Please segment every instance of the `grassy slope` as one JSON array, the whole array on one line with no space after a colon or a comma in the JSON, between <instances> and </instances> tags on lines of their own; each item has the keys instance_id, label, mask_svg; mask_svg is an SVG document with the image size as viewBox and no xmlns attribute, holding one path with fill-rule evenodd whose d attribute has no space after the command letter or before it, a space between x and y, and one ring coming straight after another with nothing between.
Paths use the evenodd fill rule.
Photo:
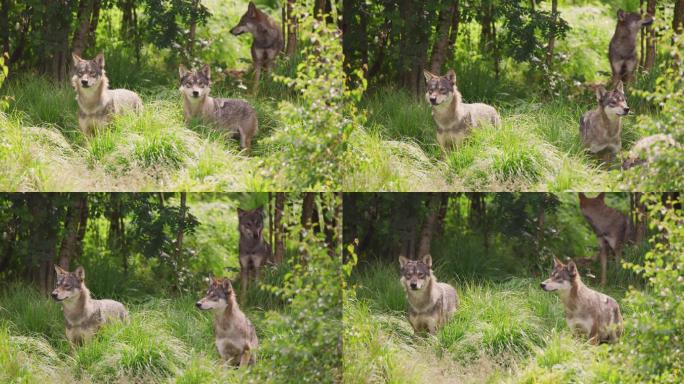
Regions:
<instances>
[{"instance_id":1,"label":"grassy slope","mask_svg":"<svg viewBox=\"0 0 684 384\"><path fill-rule=\"evenodd\" d=\"M368 125L352 138L355 149L364 160L363 165L346 179L346 190L547 190L552 191L575 190L606 190L616 188L616 175L583 152L580 144L578 122L584 111L595 107L594 95L587 91L541 101L524 76L519 66L506 61L502 65L502 79L498 83L485 68L491 63L469 59L467 52L457 54L457 74L465 102L485 101L497 106L503 118L503 128L476 130L463 145L445 157L441 154L434 135L434 122L430 115L430 108L422 99L416 100L405 94L392 89L381 89L367 97ZM581 83L605 82L609 75L609 65L606 52L614 27L614 7L597 3L561 5L560 14L571 26L568 37L558 43L558 51L568 55L559 65L562 72ZM632 129L636 117L630 116L623 120L623 146L627 149L639 134ZM640 99L628 94L628 103L638 114L647 112ZM653 78L641 78L636 87L647 87Z\"/></svg>"},{"instance_id":2,"label":"grassy slope","mask_svg":"<svg viewBox=\"0 0 684 384\"><path fill-rule=\"evenodd\" d=\"M33 76L20 77L7 84L2 93L11 96L11 105L6 114L0 113L0 190L194 190L260 190L273 187L272 181L266 182L259 166L260 161L279 149L266 141L274 129L282 129L275 112L278 100L290 97L283 86L267 81L263 84L259 98L251 98L238 83L221 80L221 74L213 74L217 81L212 91L212 96L246 98L258 112L260 130L250 156L241 151L235 140L221 137L210 128L197 125L187 127L183 120L181 98L177 89L176 68L163 60L163 53L147 53L142 66L135 65L125 48L118 47L119 42L107 43L107 35L98 39L116 48L107 49L106 66L112 88L127 87L140 93L145 103L145 112L140 116L131 115L118 118L102 133L90 139L85 138L78 130L75 93L69 84L55 84ZM246 7L246 1L217 2L206 1L214 16L198 33L200 37L209 36L208 58L222 67L245 69L251 40L246 37L237 38L228 34L228 28L235 24ZM280 72L291 71L286 62ZM244 81L251 86L249 77Z\"/></svg>"},{"instance_id":3,"label":"grassy slope","mask_svg":"<svg viewBox=\"0 0 684 384\"><path fill-rule=\"evenodd\" d=\"M447 278L442 279L457 287L461 304L453 320L434 337L415 337L406 317L404 292L398 283L399 275L393 267L374 265L371 272L356 276L357 297L347 301L345 309L345 383L491 383L620 382L606 362L600 363L610 352L610 345L592 346L572 336L566 325L562 307L557 295L545 292L538 288L538 279L513 279L498 283L477 281L457 281ZM620 301L624 290L612 288L606 291Z\"/></svg>"}]
</instances>

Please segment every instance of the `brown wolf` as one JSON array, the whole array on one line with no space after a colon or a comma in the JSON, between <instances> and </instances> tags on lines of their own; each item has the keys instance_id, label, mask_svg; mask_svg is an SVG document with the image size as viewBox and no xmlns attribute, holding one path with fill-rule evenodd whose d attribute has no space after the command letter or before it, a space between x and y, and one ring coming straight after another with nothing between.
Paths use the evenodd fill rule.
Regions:
<instances>
[{"instance_id":1,"label":"brown wolf","mask_svg":"<svg viewBox=\"0 0 684 384\"><path fill-rule=\"evenodd\" d=\"M583 144L592 154L599 155L606 162L612 161L621 148L621 117L627 115L630 110L626 102L622 80L618 82L614 90L608 91L602 86L596 87L596 95L598 107L585 113L580 120L580 134Z\"/></svg>"},{"instance_id":2,"label":"brown wolf","mask_svg":"<svg viewBox=\"0 0 684 384\"><path fill-rule=\"evenodd\" d=\"M211 279L210 286L205 296L195 304L200 310L213 310L215 314L215 344L222 359L233 365L245 366L256 364L256 350L258 343L255 328L238 306L230 279Z\"/></svg>"},{"instance_id":3,"label":"brown wolf","mask_svg":"<svg viewBox=\"0 0 684 384\"><path fill-rule=\"evenodd\" d=\"M612 83L615 84L619 81L626 82L632 82L637 63L636 46L636 38L639 31L643 26L652 24L654 20L653 16L647 15L643 18L637 13L628 13L619 8L617 15L617 23L615 31L609 45L609 56L612 72Z\"/></svg>"},{"instance_id":4,"label":"brown wolf","mask_svg":"<svg viewBox=\"0 0 684 384\"><path fill-rule=\"evenodd\" d=\"M62 303L64 315L66 322L66 335L72 345L82 344L90 339L103 324L116 320L128 320L128 314L122 303L112 300L95 300L90 297L90 292L84 283L85 273L83 267L79 267L73 272L68 272L56 265L54 267L57 275L56 286L51 295L55 300Z\"/></svg>"},{"instance_id":5,"label":"brown wolf","mask_svg":"<svg viewBox=\"0 0 684 384\"><path fill-rule=\"evenodd\" d=\"M626 215L613 208L609 207L605 204L605 193L600 193L596 198L589 198L583 193L579 193L580 209L583 215L594 231L598 239L600 250L599 255L601 266L601 285L606 285L607 262L608 254L611 250L615 256L616 260L620 259L623 248L626 243L634 241L635 232L633 223L630 218Z\"/></svg>"},{"instance_id":6,"label":"brown wolf","mask_svg":"<svg viewBox=\"0 0 684 384\"><path fill-rule=\"evenodd\" d=\"M416 334L426 332L433 334L450 320L459 305L459 299L455 288L447 283L438 282L432 271L432 256L428 254L423 256L421 260L411 260L403 256L399 257L401 272L401 277L400 281L406 292L409 305L409 320Z\"/></svg>"},{"instance_id":7,"label":"brown wolf","mask_svg":"<svg viewBox=\"0 0 684 384\"><path fill-rule=\"evenodd\" d=\"M255 94L258 90L258 87L261 71L270 71L273 67L277 55L282 51L284 44L284 40L281 28L278 22L277 22L264 12L256 8L254 3L250 1L247 11L241 18L238 24L230 31L233 35L237 36L247 32L253 34L253 40L251 48L251 54L253 62L254 72L254 85L253 90Z\"/></svg>"},{"instance_id":8,"label":"brown wolf","mask_svg":"<svg viewBox=\"0 0 684 384\"><path fill-rule=\"evenodd\" d=\"M107 124L113 115L123 113L129 110L142 111L143 105L141 98L134 92L124 89L108 89L108 79L104 71L105 63L103 54L99 53L93 60L85 60L73 53L74 73L71 80L72 85L77 93L76 99L79 107L79 128L84 134L89 135L95 130Z\"/></svg>"},{"instance_id":9,"label":"brown wolf","mask_svg":"<svg viewBox=\"0 0 684 384\"><path fill-rule=\"evenodd\" d=\"M481 103L467 104L462 102L462 97L456 86L456 74L452 69L444 76L438 76L425 70L424 74L426 82L426 100L432 105L432 114L437 126L437 140L441 147L446 150L462 141L472 129L483 125L490 124L497 127L501 125L501 118L494 107Z\"/></svg>"},{"instance_id":10,"label":"brown wolf","mask_svg":"<svg viewBox=\"0 0 684 384\"><path fill-rule=\"evenodd\" d=\"M212 123L231 134L239 137L241 148L250 150L252 140L258 129L257 114L250 104L244 101L235 99L213 98L209 96L210 88L210 69L207 64L199 70L188 70L185 66L179 65L179 72L181 83L180 90L183 96L184 115L187 122L193 118L198 117Z\"/></svg>"},{"instance_id":11,"label":"brown wolf","mask_svg":"<svg viewBox=\"0 0 684 384\"><path fill-rule=\"evenodd\" d=\"M271 258L271 247L263 237L264 220L263 213L263 206L252 210L244 210L238 207L239 231L240 235L239 244L239 258L241 270L240 275L240 303L245 306L248 283L250 279L258 282L262 266Z\"/></svg>"},{"instance_id":12,"label":"brown wolf","mask_svg":"<svg viewBox=\"0 0 684 384\"><path fill-rule=\"evenodd\" d=\"M558 291L565 308L566 320L570 329L576 333L586 335L592 344L607 343L615 343L623 332L623 323L619 305L613 298L589 288L582 283L575 263L571 261L566 265L554 257L554 267L550 278L541 283L541 288L547 291Z\"/></svg>"}]
</instances>

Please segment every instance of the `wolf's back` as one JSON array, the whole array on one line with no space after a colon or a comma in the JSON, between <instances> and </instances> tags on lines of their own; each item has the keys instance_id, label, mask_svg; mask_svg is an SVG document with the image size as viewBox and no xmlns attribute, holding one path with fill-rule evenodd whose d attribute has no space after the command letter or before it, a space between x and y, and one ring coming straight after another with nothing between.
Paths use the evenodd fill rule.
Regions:
<instances>
[{"instance_id":1,"label":"wolf's back","mask_svg":"<svg viewBox=\"0 0 684 384\"><path fill-rule=\"evenodd\" d=\"M114 111L119 114L128 110L133 110L139 113L143 108L143 104L141 99L138 94L132 91L125 89L115 89L109 91L111 96L112 101L114 105Z\"/></svg>"},{"instance_id":2,"label":"wolf's back","mask_svg":"<svg viewBox=\"0 0 684 384\"><path fill-rule=\"evenodd\" d=\"M128 319L128 313L123 304L119 302L114 300L105 299L103 300L94 300L94 304L99 308L105 322L112 320L124 320L124 321Z\"/></svg>"}]
</instances>

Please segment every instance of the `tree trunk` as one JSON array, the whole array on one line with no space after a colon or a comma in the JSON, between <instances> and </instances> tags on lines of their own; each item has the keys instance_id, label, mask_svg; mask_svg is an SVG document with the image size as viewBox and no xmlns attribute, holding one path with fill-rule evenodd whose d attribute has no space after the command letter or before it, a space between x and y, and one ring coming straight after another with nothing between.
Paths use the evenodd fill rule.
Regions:
<instances>
[{"instance_id":1,"label":"tree trunk","mask_svg":"<svg viewBox=\"0 0 684 384\"><path fill-rule=\"evenodd\" d=\"M645 240L647 232L647 219L646 206L641 202L641 198L644 193L638 192L634 192L630 194L630 198L632 207L632 213L634 228L634 242L637 244L641 244Z\"/></svg>"},{"instance_id":2,"label":"tree trunk","mask_svg":"<svg viewBox=\"0 0 684 384\"><path fill-rule=\"evenodd\" d=\"M87 46L95 45L96 41L96 31L99 24L99 17L102 4L102 0L94 0L93 7L89 29L87 42Z\"/></svg>"},{"instance_id":3,"label":"tree trunk","mask_svg":"<svg viewBox=\"0 0 684 384\"><path fill-rule=\"evenodd\" d=\"M88 212L88 205L87 194L83 193L72 193L69 197L70 202L68 207L64 224L64 232L59 253L59 266L69 271L71 261L81 256L83 251L83 240L85 236L85 231L87 226Z\"/></svg>"},{"instance_id":4,"label":"tree trunk","mask_svg":"<svg viewBox=\"0 0 684 384\"><path fill-rule=\"evenodd\" d=\"M71 56L69 52L69 36L71 20L71 11L69 1L64 0L47 2L45 11L42 21L42 36L44 43L41 50L38 55L41 61L40 70L45 74L60 82L66 81L68 69L68 65L71 61Z\"/></svg>"},{"instance_id":5,"label":"tree trunk","mask_svg":"<svg viewBox=\"0 0 684 384\"><path fill-rule=\"evenodd\" d=\"M301 224L303 228L307 230L311 228L312 223L315 204L315 194L310 192L305 192L303 198L302 211L301 220Z\"/></svg>"},{"instance_id":6,"label":"tree trunk","mask_svg":"<svg viewBox=\"0 0 684 384\"><path fill-rule=\"evenodd\" d=\"M646 45L646 56L644 64L644 69L648 71L652 70L654 68L656 55L656 32L653 24L646 27L647 32ZM655 17L656 9L656 0L648 0L647 5L647 13Z\"/></svg>"},{"instance_id":7,"label":"tree trunk","mask_svg":"<svg viewBox=\"0 0 684 384\"><path fill-rule=\"evenodd\" d=\"M425 255L430 253L431 249L431 242L433 235L436 221L440 210L441 198L439 193L430 193L428 200L428 212L424 220L421 230L417 254L415 255L420 259Z\"/></svg>"},{"instance_id":8,"label":"tree trunk","mask_svg":"<svg viewBox=\"0 0 684 384\"><path fill-rule=\"evenodd\" d=\"M546 54L546 65L549 70L551 69L553 58L555 46L555 35L557 30L558 16L558 0L552 0L552 7L551 12L553 20L552 23L553 23L550 30L550 34Z\"/></svg>"},{"instance_id":9,"label":"tree trunk","mask_svg":"<svg viewBox=\"0 0 684 384\"><path fill-rule=\"evenodd\" d=\"M344 0L342 7L342 16L339 27L344 37L342 41L345 60L345 69L352 69L361 68L367 75L368 69L368 47L367 24L368 14L365 1L355 0ZM377 46L381 46L382 40L381 38Z\"/></svg>"},{"instance_id":10,"label":"tree trunk","mask_svg":"<svg viewBox=\"0 0 684 384\"><path fill-rule=\"evenodd\" d=\"M183 256L182 252L183 248L183 245L185 226L187 207L186 200L187 202L187 192L180 192L180 204L178 222L178 226L175 244L175 252L174 257L176 264L177 272L180 268L180 266Z\"/></svg>"},{"instance_id":11,"label":"tree trunk","mask_svg":"<svg viewBox=\"0 0 684 384\"><path fill-rule=\"evenodd\" d=\"M295 0L287 0L287 19L286 21L288 26L287 29L287 36L286 53L289 57L293 57L296 51L297 47L297 21L295 15L292 13L294 12L293 7Z\"/></svg>"},{"instance_id":12,"label":"tree trunk","mask_svg":"<svg viewBox=\"0 0 684 384\"><path fill-rule=\"evenodd\" d=\"M0 42L1 46L0 51L0 55L7 53L9 54L10 49L9 40L9 20L10 4L10 0L2 0L0 3Z\"/></svg>"},{"instance_id":13,"label":"tree trunk","mask_svg":"<svg viewBox=\"0 0 684 384\"><path fill-rule=\"evenodd\" d=\"M327 2L326 0L315 0L314 3L314 17L319 20L322 20L325 13L326 12Z\"/></svg>"},{"instance_id":14,"label":"tree trunk","mask_svg":"<svg viewBox=\"0 0 684 384\"><path fill-rule=\"evenodd\" d=\"M448 209L450 194L448 193L440 193L441 199L440 207L437 218L437 221L435 225L435 233L439 234L439 235L443 234L444 226L444 221L446 217Z\"/></svg>"},{"instance_id":15,"label":"tree trunk","mask_svg":"<svg viewBox=\"0 0 684 384\"><path fill-rule=\"evenodd\" d=\"M274 236L274 264L280 264L283 262L285 251L284 240L285 234L285 230L283 222L283 216L285 204L285 193L281 192L277 192L275 195L275 199Z\"/></svg>"},{"instance_id":16,"label":"tree trunk","mask_svg":"<svg viewBox=\"0 0 684 384\"><path fill-rule=\"evenodd\" d=\"M93 8L93 0L80 0L79 3L77 13L77 26L72 41L72 52L79 56L83 56L83 51L85 50L90 27L91 15Z\"/></svg>"},{"instance_id":17,"label":"tree trunk","mask_svg":"<svg viewBox=\"0 0 684 384\"><path fill-rule=\"evenodd\" d=\"M51 290L52 284L53 263L55 256L59 220L55 217L56 211L52 197L58 196L42 193L32 193L27 196L27 204L29 208L30 222L29 246L28 253L31 257L30 266L33 272L33 278L41 293L45 295Z\"/></svg>"},{"instance_id":18,"label":"tree trunk","mask_svg":"<svg viewBox=\"0 0 684 384\"><path fill-rule=\"evenodd\" d=\"M339 224L341 221L341 204L337 204L337 201L341 202L342 197L340 192L336 192L334 197L322 207L323 211L324 230L328 252L331 257L335 256L337 248L341 241L341 228L339 228ZM326 201L324 196L320 196L322 201Z\"/></svg>"},{"instance_id":19,"label":"tree trunk","mask_svg":"<svg viewBox=\"0 0 684 384\"><path fill-rule=\"evenodd\" d=\"M460 7L457 0L457 7L455 11L452 16L450 33L445 55L447 61L453 59L454 55L454 50L456 43L458 35L460 16Z\"/></svg>"},{"instance_id":20,"label":"tree trunk","mask_svg":"<svg viewBox=\"0 0 684 384\"><path fill-rule=\"evenodd\" d=\"M19 35L19 39L13 49L9 59L8 66L11 70L13 65L21 60L23 56L24 51L26 47L26 38L29 33L29 29L32 23L33 13L33 7L28 7L22 15L21 19L21 23Z\"/></svg>"},{"instance_id":21,"label":"tree trunk","mask_svg":"<svg viewBox=\"0 0 684 384\"><path fill-rule=\"evenodd\" d=\"M459 10L459 0L444 0L439 14L435 40L432 49L430 63L430 71L435 74L441 74L444 63L452 57L446 56L449 52L448 48L452 34L450 29L454 27L453 22L454 18L458 19L457 14ZM455 27L457 28L458 24L456 23Z\"/></svg>"},{"instance_id":22,"label":"tree trunk","mask_svg":"<svg viewBox=\"0 0 684 384\"><path fill-rule=\"evenodd\" d=\"M675 0L674 12L672 25L673 29L676 33L680 34L684 32L684 0Z\"/></svg>"}]
</instances>

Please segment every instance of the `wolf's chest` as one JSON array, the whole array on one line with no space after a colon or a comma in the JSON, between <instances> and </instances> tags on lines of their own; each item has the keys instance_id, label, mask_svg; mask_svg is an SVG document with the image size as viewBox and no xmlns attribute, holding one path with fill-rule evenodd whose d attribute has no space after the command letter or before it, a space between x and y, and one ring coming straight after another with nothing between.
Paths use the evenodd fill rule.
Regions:
<instances>
[{"instance_id":1,"label":"wolf's chest","mask_svg":"<svg viewBox=\"0 0 684 384\"><path fill-rule=\"evenodd\" d=\"M569 314L566 319L569 327L572 330L576 330L585 334L588 335L590 334L592 329L594 326L594 319L590 316L586 316L571 314Z\"/></svg>"}]
</instances>

